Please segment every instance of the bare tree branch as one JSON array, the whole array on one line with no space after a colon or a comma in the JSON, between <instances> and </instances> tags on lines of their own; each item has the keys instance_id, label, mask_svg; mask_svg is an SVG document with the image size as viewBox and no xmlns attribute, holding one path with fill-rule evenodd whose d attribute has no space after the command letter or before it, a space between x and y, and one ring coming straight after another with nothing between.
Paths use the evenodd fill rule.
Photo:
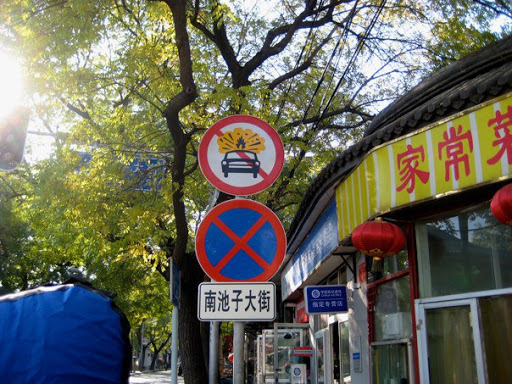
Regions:
<instances>
[{"instance_id":1,"label":"bare tree branch","mask_svg":"<svg viewBox=\"0 0 512 384\"><path fill-rule=\"evenodd\" d=\"M332 35L337 28L338 27L334 27L331 31L328 36L319 43L311 53L304 61L303 63L283 75L278 77L271 82L268 86L268 90L273 90L280 84L296 76L309 68L312 64L314 59L318 54L323 47L331 40Z\"/></svg>"},{"instance_id":2,"label":"bare tree branch","mask_svg":"<svg viewBox=\"0 0 512 384\"><path fill-rule=\"evenodd\" d=\"M355 107L348 105L338 109L332 110L323 114L323 119L341 115L342 114L353 114L357 115L366 120L370 120L375 116ZM321 115L316 115L310 117L306 119L302 119L293 121L285 125L285 127L296 127L302 124L316 124L316 123L320 124L320 119Z\"/></svg>"},{"instance_id":3,"label":"bare tree branch","mask_svg":"<svg viewBox=\"0 0 512 384\"><path fill-rule=\"evenodd\" d=\"M501 0L490 1L482 0L474 0L476 4L477 3L481 5L490 9L499 15L503 15L509 18L512 18L512 7L509 2L508 5L505 1Z\"/></svg>"},{"instance_id":4,"label":"bare tree branch","mask_svg":"<svg viewBox=\"0 0 512 384\"><path fill-rule=\"evenodd\" d=\"M200 31L217 46L225 62L232 77L233 88L238 88L252 84L249 79L253 72L257 69L267 60L271 57L281 53L290 43L297 32L302 29L311 28L317 28L326 24L333 22L333 15L334 11L338 5L349 2L351 0L330 0L326 6L317 6L317 1L306 1L303 10L295 18L292 22L269 30L259 51L243 65L239 61L229 40L225 24L223 20L222 14L213 17L214 21L213 30L211 31L202 23L198 20L199 10L199 1L196 0L195 5L194 14L191 20L192 25ZM217 9L213 8L212 12L218 12L219 4ZM325 44L322 40L321 44Z\"/></svg>"},{"instance_id":5,"label":"bare tree branch","mask_svg":"<svg viewBox=\"0 0 512 384\"><path fill-rule=\"evenodd\" d=\"M68 109L84 119L92 121L90 114L86 111L82 109L81 109L67 101L61 97L59 99Z\"/></svg>"}]
</instances>

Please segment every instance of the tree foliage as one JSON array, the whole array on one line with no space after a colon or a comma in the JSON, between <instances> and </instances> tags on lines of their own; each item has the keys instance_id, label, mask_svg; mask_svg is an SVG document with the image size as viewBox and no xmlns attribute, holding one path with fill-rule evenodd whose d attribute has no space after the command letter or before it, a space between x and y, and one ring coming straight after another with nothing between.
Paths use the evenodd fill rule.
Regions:
<instances>
[{"instance_id":1,"label":"tree foliage","mask_svg":"<svg viewBox=\"0 0 512 384\"><path fill-rule=\"evenodd\" d=\"M55 150L51 159L2 177L0 210L7 219L0 224L0 251L3 288L21 290L46 280L57 281L70 266L78 268L101 288L118 292L121 305L137 328L151 312L156 319L169 312L166 283L169 259L177 263L183 273L180 321L184 375L188 384L207 382L200 335L196 314L197 286L205 278L195 259L193 237L198 224L212 204L230 198L208 186L198 169L197 150L203 132L220 117L243 113L263 118L276 128L285 144L286 162L281 176L272 187L255 197L274 210L287 226L315 174L338 153L360 137L364 128L379 110L429 72L509 32L506 22L498 29L493 22L498 19L510 22L510 7L504 2L436 0L437 8L424 1L324 0L245 1L193 0L96 0L3 0L0 5L0 43L23 56L35 119L33 123L56 135ZM157 165L133 174L133 164L153 157L165 162L165 176L144 193L137 188L149 173L160 170Z\"/></svg>"}]
</instances>

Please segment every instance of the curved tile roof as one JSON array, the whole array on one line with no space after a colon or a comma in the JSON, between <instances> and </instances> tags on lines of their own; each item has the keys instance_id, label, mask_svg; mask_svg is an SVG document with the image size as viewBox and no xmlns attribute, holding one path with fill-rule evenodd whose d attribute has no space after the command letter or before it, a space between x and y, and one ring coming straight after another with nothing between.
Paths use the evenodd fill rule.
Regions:
<instances>
[{"instance_id":1,"label":"curved tile roof","mask_svg":"<svg viewBox=\"0 0 512 384\"><path fill-rule=\"evenodd\" d=\"M450 116L503 94L512 91L512 36L488 46L442 69L427 79L421 82L410 91L392 103L380 113L376 117L365 132L363 139L344 151L321 171L308 189L296 214L288 232L289 251L292 252L309 229L309 225L303 225L309 220L315 220L332 195L335 187L363 158L371 149L386 142L426 126L446 117Z\"/></svg>"}]
</instances>

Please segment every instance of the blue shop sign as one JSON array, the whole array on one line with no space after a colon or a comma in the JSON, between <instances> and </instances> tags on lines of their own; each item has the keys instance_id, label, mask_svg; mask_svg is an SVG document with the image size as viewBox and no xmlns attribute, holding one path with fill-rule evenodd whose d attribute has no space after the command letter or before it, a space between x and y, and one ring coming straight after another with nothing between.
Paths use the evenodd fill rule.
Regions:
<instances>
[{"instance_id":1,"label":"blue shop sign","mask_svg":"<svg viewBox=\"0 0 512 384\"><path fill-rule=\"evenodd\" d=\"M162 181L165 176L166 168L166 162L164 158L145 157L136 155L125 171L125 178L128 180L133 180L133 189L137 191L150 192L154 191L159 192L161 189Z\"/></svg>"},{"instance_id":2,"label":"blue shop sign","mask_svg":"<svg viewBox=\"0 0 512 384\"><path fill-rule=\"evenodd\" d=\"M160 192L162 186L162 182L165 176L167 166L165 158L136 155L124 169L124 179L129 182L131 189L144 192ZM78 152L83 166L89 163L92 159L93 155L87 152ZM78 167L76 171L80 171Z\"/></svg>"},{"instance_id":3,"label":"blue shop sign","mask_svg":"<svg viewBox=\"0 0 512 384\"><path fill-rule=\"evenodd\" d=\"M311 314L317 314L340 313L347 312L348 308L346 286L342 285L327 285L323 286L306 286L304 293L306 305L306 313Z\"/></svg>"},{"instance_id":4,"label":"blue shop sign","mask_svg":"<svg viewBox=\"0 0 512 384\"><path fill-rule=\"evenodd\" d=\"M329 255L338 245L338 241L337 214L335 201L333 199L327 208L320 217L313 227L310 233L301 245L296 253L283 271L281 279L282 287L282 298L285 299L299 287Z\"/></svg>"}]
</instances>

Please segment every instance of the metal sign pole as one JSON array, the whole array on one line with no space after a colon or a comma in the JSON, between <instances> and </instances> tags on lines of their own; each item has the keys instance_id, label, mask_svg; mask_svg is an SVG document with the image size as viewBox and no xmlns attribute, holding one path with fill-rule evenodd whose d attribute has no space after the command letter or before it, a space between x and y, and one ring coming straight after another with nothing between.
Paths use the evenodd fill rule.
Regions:
<instances>
[{"instance_id":1,"label":"metal sign pole","mask_svg":"<svg viewBox=\"0 0 512 384\"><path fill-rule=\"evenodd\" d=\"M171 384L178 384L177 376L178 370L177 364L178 352L178 336L179 314L180 283L180 271L177 269L172 261L170 261L170 298L173 303L172 318L171 351Z\"/></svg>"},{"instance_id":2,"label":"metal sign pole","mask_svg":"<svg viewBox=\"0 0 512 384\"><path fill-rule=\"evenodd\" d=\"M178 367L177 369L178 346L178 307L174 306L172 314L172 321L171 356L171 384L178 384L177 377L177 373Z\"/></svg>"},{"instance_id":3,"label":"metal sign pole","mask_svg":"<svg viewBox=\"0 0 512 384\"><path fill-rule=\"evenodd\" d=\"M282 265L286 251L286 233L278 217L263 204L240 198L262 192L277 179L284 165L284 148L279 134L266 121L247 115L232 115L218 121L205 132L198 149L199 165L203 174L214 187L225 193L236 196L235 200L226 201L212 208L201 222L196 233L195 250L200 266L213 281L220 282L241 283L230 300L226 292L234 288L226 288L218 297L213 288L202 294L202 288L208 283L202 283L198 290L198 317L200 321L234 321L233 350L233 384L245 384L245 323L255 317L259 321L271 313L275 314L275 284L272 289L264 288L259 291L259 301L251 290L256 288L248 282L259 283L269 281ZM261 239L272 239L276 246L261 246ZM222 319L223 315L234 315L231 319ZM238 305L244 300L249 301L247 306ZM244 289L250 290L247 295L241 294ZM216 305L216 300L220 300L220 306ZM243 143L243 150L237 143ZM216 244L213 248L206 244ZM225 240L219 242L219 236ZM210 339L210 351L213 344Z\"/></svg>"},{"instance_id":4,"label":"metal sign pole","mask_svg":"<svg viewBox=\"0 0 512 384\"><path fill-rule=\"evenodd\" d=\"M233 374L233 384L244 384L245 359L244 358L244 330L245 322L234 322L234 328L233 351L234 355Z\"/></svg>"},{"instance_id":5,"label":"metal sign pole","mask_svg":"<svg viewBox=\"0 0 512 384\"><path fill-rule=\"evenodd\" d=\"M209 384L217 384L218 380L218 370L219 348L219 321L210 321L210 332L209 355Z\"/></svg>"},{"instance_id":6,"label":"metal sign pole","mask_svg":"<svg viewBox=\"0 0 512 384\"><path fill-rule=\"evenodd\" d=\"M139 365L139 371L143 372L144 370L144 360L145 351L143 346L144 340L144 328L145 322L143 319L141 326L140 348Z\"/></svg>"}]
</instances>

